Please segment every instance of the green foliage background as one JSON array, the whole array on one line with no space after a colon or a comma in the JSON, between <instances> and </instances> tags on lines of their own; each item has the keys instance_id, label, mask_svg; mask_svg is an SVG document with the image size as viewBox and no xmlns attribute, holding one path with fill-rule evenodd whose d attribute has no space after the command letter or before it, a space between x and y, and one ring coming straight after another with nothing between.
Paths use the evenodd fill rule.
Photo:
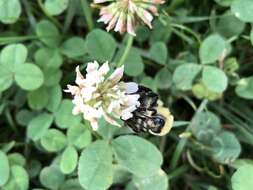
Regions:
<instances>
[{"instance_id":1,"label":"green foliage background","mask_svg":"<svg viewBox=\"0 0 253 190\"><path fill-rule=\"evenodd\" d=\"M1 47L0 62L0 189L7 190L47 189L52 190L124 190L181 190L185 189L202 190L252 190L253 172L253 118L252 104L253 96L253 71L252 67L253 39L253 0L168 0L159 9L160 16L154 19L152 31L143 25L137 28L137 35L134 39L127 35L122 36L114 32L106 33L104 25L97 23L99 9L91 8L89 0L0 0L0 43ZM78 64L84 73L87 62L96 60L102 63L109 60L112 68L122 62L125 66L125 80L137 82L154 90L171 110L176 120L171 132L166 137L155 137L147 134L133 135L127 127L117 128L100 121L100 127L97 133L91 131L89 125L79 116L73 116L71 112L72 108L71 97L63 93L63 89L75 80L75 68Z\"/></svg>"}]
</instances>

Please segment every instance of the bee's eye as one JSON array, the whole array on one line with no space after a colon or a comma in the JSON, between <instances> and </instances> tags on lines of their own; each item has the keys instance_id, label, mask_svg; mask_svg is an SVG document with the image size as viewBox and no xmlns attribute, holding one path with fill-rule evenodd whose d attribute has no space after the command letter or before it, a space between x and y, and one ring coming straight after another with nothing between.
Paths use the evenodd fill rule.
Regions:
<instances>
[{"instance_id":1,"label":"bee's eye","mask_svg":"<svg viewBox=\"0 0 253 190\"><path fill-rule=\"evenodd\" d=\"M156 117L156 119L155 117L153 121L155 125L155 126L159 127L163 127L165 123L164 119L160 118L161 117Z\"/></svg>"},{"instance_id":2,"label":"bee's eye","mask_svg":"<svg viewBox=\"0 0 253 190\"><path fill-rule=\"evenodd\" d=\"M154 116L152 119L152 125L149 126L150 128L149 127L150 131L151 131L156 134L159 134L164 126L165 125L165 121L162 117L158 116Z\"/></svg>"}]
</instances>

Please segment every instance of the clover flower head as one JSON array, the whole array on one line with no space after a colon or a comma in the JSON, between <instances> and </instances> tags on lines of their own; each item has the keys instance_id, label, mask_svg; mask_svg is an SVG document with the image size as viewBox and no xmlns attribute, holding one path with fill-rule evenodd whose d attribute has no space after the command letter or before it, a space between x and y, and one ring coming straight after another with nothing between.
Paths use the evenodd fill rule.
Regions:
<instances>
[{"instance_id":1,"label":"clover flower head","mask_svg":"<svg viewBox=\"0 0 253 190\"><path fill-rule=\"evenodd\" d=\"M97 21L107 24L107 31L109 31L114 28L114 31L122 33L125 33L126 31L130 34L135 36L136 35L134 30L137 23L137 22L141 22L145 24L150 28L152 28L152 27L151 23L153 19L153 15L158 15L157 6L160 4L162 4L166 1L162 0L94 0L94 3L97 4L104 3L108 2L109 4L107 6L103 6L100 11L100 19Z\"/></svg>"},{"instance_id":2,"label":"clover flower head","mask_svg":"<svg viewBox=\"0 0 253 190\"><path fill-rule=\"evenodd\" d=\"M78 66L76 69L76 79L75 81L76 85L67 85L65 92L72 93L70 94L74 96L72 101L74 105L73 111L72 111L74 115L79 114L83 114L84 119L88 120L91 124L93 130L98 130L98 121L102 116L108 122L113 125L120 126L115 120L118 119L127 120L133 116L132 112L135 111L140 104L138 100L140 95L134 94L138 89L138 85L133 82L126 83L120 81L123 76L124 66L117 68L112 74L108 76L110 70L108 62L104 63L100 68L98 63L95 61L87 64L86 73L87 71L85 78L80 71Z\"/></svg>"}]
</instances>

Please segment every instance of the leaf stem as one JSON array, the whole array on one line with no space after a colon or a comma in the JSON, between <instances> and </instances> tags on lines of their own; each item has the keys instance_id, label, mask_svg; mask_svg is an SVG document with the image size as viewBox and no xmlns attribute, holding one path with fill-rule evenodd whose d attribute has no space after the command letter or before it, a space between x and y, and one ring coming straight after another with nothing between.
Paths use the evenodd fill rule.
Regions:
<instances>
[{"instance_id":1,"label":"leaf stem","mask_svg":"<svg viewBox=\"0 0 253 190\"><path fill-rule=\"evenodd\" d=\"M128 35L127 38L127 43L123 54L117 65L117 67L119 67L123 65L128 55L133 43L134 36L127 34Z\"/></svg>"},{"instance_id":2,"label":"leaf stem","mask_svg":"<svg viewBox=\"0 0 253 190\"><path fill-rule=\"evenodd\" d=\"M66 18L64 24L63 29L63 33L66 33L68 31L74 17L76 8L76 1L74 0L70 0L69 5L67 12Z\"/></svg>"},{"instance_id":3,"label":"leaf stem","mask_svg":"<svg viewBox=\"0 0 253 190\"><path fill-rule=\"evenodd\" d=\"M48 13L44 6L42 2L42 0L37 0L37 1L39 5L39 6L44 14L59 28L62 28L61 24L53 17Z\"/></svg>"},{"instance_id":4,"label":"leaf stem","mask_svg":"<svg viewBox=\"0 0 253 190\"><path fill-rule=\"evenodd\" d=\"M29 23L30 21L31 26L35 32L36 26L36 20L33 14L32 13L30 4L27 0L23 0L23 3L26 13L28 17Z\"/></svg>"},{"instance_id":5,"label":"leaf stem","mask_svg":"<svg viewBox=\"0 0 253 190\"><path fill-rule=\"evenodd\" d=\"M205 169L196 164L191 155L191 154L190 150L187 150L186 154L188 161L193 168L199 172L203 172L204 170Z\"/></svg>"},{"instance_id":6,"label":"leaf stem","mask_svg":"<svg viewBox=\"0 0 253 190\"><path fill-rule=\"evenodd\" d=\"M175 128L185 126L190 124L190 122L188 121L176 121L174 122L172 127Z\"/></svg>"},{"instance_id":7,"label":"leaf stem","mask_svg":"<svg viewBox=\"0 0 253 190\"><path fill-rule=\"evenodd\" d=\"M173 12L180 4L184 3L184 0L172 0L172 1L169 6L168 8L168 12Z\"/></svg>"},{"instance_id":8,"label":"leaf stem","mask_svg":"<svg viewBox=\"0 0 253 190\"><path fill-rule=\"evenodd\" d=\"M97 139L103 139L103 137L97 132L92 129L91 128L91 132L96 138Z\"/></svg>"},{"instance_id":9,"label":"leaf stem","mask_svg":"<svg viewBox=\"0 0 253 190\"><path fill-rule=\"evenodd\" d=\"M172 157L170 165L170 169L175 169L178 163L180 157L187 143L187 138L182 138L177 145L176 149ZM188 132L192 126L193 124L193 122L198 114L204 110L208 102L208 100L204 99L201 103L194 115L191 121L191 122L186 129L185 132Z\"/></svg>"},{"instance_id":10,"label":"leaf stem","mask_svg":"<svg viewBox=\"0 0 253 190\"><path fill-rule=\"evenodd\" d=\"M162 153L163 155L164 151L166 145L167 137L165 136L164 135L161 139L160 143L160 147L159 148L161 153Z\"/></svg>"},{"instance_id":11,"label":"leaf stem","mask_svg":"<svg viewBox=\"0 0 253 190\"><path fill-rule=\"evenodd\" d=\"M5 37L0 37L0 45L5 45L7 44L20 42L28 40L33 40L40 39L36 36L12 36L8 37L9 36Z\"/></svg>"},{"instance_id":12,"label":"leaf stem","mask_svg":"<svg viewBox=\"0 0 253 190\"><path fill-rule=\"evenodd\" d=\"M88 26L89 31L90 31L94 28L94 24L93 22L91 10L87 0L80 0L81 5L83 12L84 15Z\"/></svg>"},{"instance_id":13,"label":"leaf stem","mask_svg":"<svg viewBox=\"0 0 253 190\"><path fill-rule=\"evenodd\" d=\"M168 173L168 179L170 180L178 177L184 174L189 168L187 165L183 165L179 167L172 171L173 172Z\"/></svg>"},{"instance_id":14,"label":"leaf stem","mask_svg":"<svg viewBox=\"0 0 253 190\"><path fill-rule=\"evenodd\" d=\"M198 44L201 44L201 40L199 34L195 32L191 29L190 28L185 26L181 24L171 23L171 25L172 27L180 29L189 33L190 34L197 40Z\"/></svg>"},{"instance_id":15,"label":"leaf stem","mask_svg":"<svg viewBox=\"0 0 253 190\"><path fill-rule=\"evenodd\" d=\"M5 114L6 118L8 122L8 123L12 129L15 133L15 134L19 136L19 132L15 123L14 122L9 109L6 109Z\"/></svg>"}]
</instances>

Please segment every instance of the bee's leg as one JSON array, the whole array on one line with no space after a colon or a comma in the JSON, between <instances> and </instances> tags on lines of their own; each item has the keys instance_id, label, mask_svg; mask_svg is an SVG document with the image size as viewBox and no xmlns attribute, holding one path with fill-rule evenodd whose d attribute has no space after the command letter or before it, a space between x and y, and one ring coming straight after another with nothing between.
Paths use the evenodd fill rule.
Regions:
<instances>
[{"instance_id":1,"label":"bee's leg","mask_svg":"<svg viewBox=\"0 0 253 190\"><path fill-rule=\"evenodd\" d=\"M153 107L157 107L158 104L157 103L159 98L157 94L152 91L150 91L146 93L146 97L148 97L147 100L148 100L148 104L149 106L148 107L152 108Z\"/></svg>"},{"instance_id":2,"label":"bee's leg","mask_svg":"<svg viewBox=\"0 0 253 190\"><path fill-rule=\"evenodd\" d=\"M134 132L139 133L141 132L141 127L139 127L140 124L138 122L135 118L131 118L131 119L125 121L126 123Z\"/></svg>"},{"instance_id":3,"label":"bee's leg","mask_svg":"<svg viewBox=\"0 0 253 190\"><path fill-rule=\"evenodd\" d=\"M158 95L152 92L152 94L150 96L150 101L149 105L150 103L150 108L156 107L159 105L157 103L159 98Z\"/></svg>"},{"instance_id":4,"label":"bee's leg","mask_svg":"<svg viewBox=\"0 0 253 190\"><path fill-rule=\"evenodd\" d=\"M140 85L138 85L138 91L136 92L148 92L152 90L144 86Z\"/></svg>"},{"instance_id":5,"label":"bee's leg","mask_svg":"<svg viewBox=\"0 0 253 190\"><path fill-rule=\"evenodd\" d=\"M114 135L113 138L116 138L122 136L129 135L133 135L138 136L138 133L134 132L130 132L128 133L122 133Z\"/></svg>"},{"instance_id":6,"label":"bee's leg","mask_svg":"<svg viewBox=\"0 0 253 190\"><path fill-rule=\"evenodd\" d=\"M125 121L128 126L134 131L137 133L143 132L147 132L147 125L146 121L148 117L144 115L139 113L140 112L134 112L134 116L128 120Z\"/></svg>"}]
</instances>

